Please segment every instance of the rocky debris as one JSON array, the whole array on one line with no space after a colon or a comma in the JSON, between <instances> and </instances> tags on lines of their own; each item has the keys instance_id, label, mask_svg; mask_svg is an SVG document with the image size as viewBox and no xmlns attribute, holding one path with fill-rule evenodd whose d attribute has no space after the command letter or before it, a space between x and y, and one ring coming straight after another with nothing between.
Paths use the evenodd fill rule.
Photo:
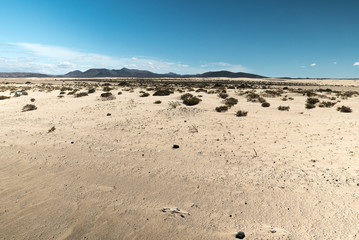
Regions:
<instances>
[{"instance_id":1,"label":"rocky debris","mask_svg":"<svg viewBox=\"0 0 359 240\"><path fill-rule=\"evenodd\" d=\"M244 239L245 237L245 233L240 231L240 232L237 233L235 237L238 239Z\"/></svg>"}]
</instances>

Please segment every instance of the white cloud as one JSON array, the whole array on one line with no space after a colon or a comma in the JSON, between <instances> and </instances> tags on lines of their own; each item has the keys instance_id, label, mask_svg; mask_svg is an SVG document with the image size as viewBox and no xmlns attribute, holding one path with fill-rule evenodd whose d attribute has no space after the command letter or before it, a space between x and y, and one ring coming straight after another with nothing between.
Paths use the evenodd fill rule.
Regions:
<instances>
[{"instance_id":1,"label":"white cloud","mask_svg":"<svg viewBox=\"0 0 359 240\"><path fill-rule=\"evenodd\" d=\"M317 65L316 63L309 64L311 65L309 66L313 67Z\"/></svg>"},{"instance_id":2,"label":"white cloud","mask_svg":"<svg viewBox=\"0 0 359 240\"><path fill-rule=\"evenodd\" d=\"M352 65L355 66L359 66L359 62L356 62Z\"/></svg>"},{"instance_id":3,"label":"white cloud","mask_svg":"<svg viewBox=\"0 0 359 240\"><path fill-rule=\"evenodd\" d=\"M206 63L199 66L191 66L187 64L179 62L171 62L157 58L145 56L117 57L110 56L73 50L68 48L30 43L14 43L0 44L0 72L35 72L51 74L64 74L70 71L77 70L85 71L90 68L97 68L120 69L124 67L152 71L158 73L164 73L173 72L181 74L193 74L202 73L208 71L213 71L226 70L234 72L250 72L251 70L239 64L232 64L224 62L220 62Z\"/></svg>"},{"instance_id":4,"label":"white cloud","mask_svg":"<svg viewBox=\"0 0 359 240\"><path fill-rule=\"evenodd\" d=\"M179 62L170 62L160 59L149 57L140 57L120 58L98 54L81 52L62 47L28 43L12 43L8 44L0 44L0 71L15 71L38 72L52 74L63 74L73 70L86 70L90 68L100 68L119 69L124 67L129 68L134 68L153 71L160 73L174 72L181 73L187 73L187 71L190 66Z\"/></svg>"},{"instance_id":5,"label":"white cloud","mask_svg":"<svg viewBox=\"0 0 359 240\"><path fill-rule=\"evenodd\" d=\"M214 62L212 63L208 63L200 65L201 69L202 67L202 72L205 71L214 71L225 70L235 72L250 72L250 69L247 68L242 65L238 64L232 64L224 62Z\"/></svg>"},{"instance_id":6,"label":"white cloud","mask_svg":"<svg viewBox=\"0 0 359 240\"><path fill-rule=\"evenodd\" d=\"M334 65L338 64L336 63L338 62L333 62Z\"/></svg>"}]
</instances>

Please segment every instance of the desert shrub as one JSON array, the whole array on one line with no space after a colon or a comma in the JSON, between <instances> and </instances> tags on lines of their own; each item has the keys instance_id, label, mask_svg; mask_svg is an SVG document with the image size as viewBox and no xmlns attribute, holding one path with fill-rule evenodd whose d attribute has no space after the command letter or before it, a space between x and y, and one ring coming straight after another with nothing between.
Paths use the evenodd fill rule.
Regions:
<instances>
[{"instance_id":1,"label":"desert shrub","mask_svg":"<svg viewBox=\"0 0 359 240\"><path fill-rule=\"evenodd\" d=\"M35 110L38 108L34 105L32 104L28 104L24 106L22 110L23 112L26 111L30 111Z\"/></svg>"},{"instance_id":2,"label":"desert shrub","mask_svg":"<svg viewBox=\"0 0 359 240\"><path fill-rule=\"evenodd\" d=\"M288 100L294 100L294 98L293 97L289 97Z\"/></svg>"},{"instance_id":3,"label":"desert shrub","mask_svg":"<svg viewBox=\"0 0 359 240\"><path fill-rule=\"evenodd\" d=\"M152 87L149 87L145 90L150 91L154 91L156 89Z\"/></svg>"},{"instance_id":4,"label":"desert shrub","mask_svg":"<svg viewBox=\"0 0 359 240\"><path fill-rule=\"evenodd\" d=\"M345 106L340 106L342 107L338 107L337 110L338 111L346 113L351 113L352 111L353 110L349 107Z\"/></svg>"},{"instance_id":5,"label":"desert shrub","mask_svg":"<svg viewBox=\"0 0 359 240\"><path fill-rule=\"evenodd\" d=\"M175 101L170 101L169 103L168 101L169 108L175 108L180 105L180 102L177 101L173 102Z\"/></svg>"},{"instance_id":6,"label":"desert shrub","mask_svg":"<svg viewBox=\"0 0 359 240\"><path fill-rule=\"evenodd\" d=\"M306 109L312 109L316 107L315 104L310 103L306 103L305 106Z\"/></svg>"},{"instance_id":7,"label":"desert shrub","mask_svg":"<svg viewBox=\"0 0 359 240\"><path fill-rule=\"evenodd\" d=\"M183 103L188 106L198 105L197 104L202 100L196 97L190 97L192 98L188 98L184 100L183 99Z\"/></svg>"},{"instance_id":8,"label":"desert shrub","mask_svg":"<svg viewBox=\"0 0 359 240\"><path fill-rule=\"evenodd\" d=\"M28 92L24 91L21 91L22 95L28 95Z\"/></svg>"},{"instance_id":9,"label":"desert shrub","mask_svg":"<svg viewBox=\"0 0 359 240\"><path fill-rule=\"evenodd\" d=\"M113 100L117 98L113 95L112 94L111 92L104 92L106 93L101 93L100 97L102 98L100 99L104 101L109 100Z\"/></svg>"},{"instance_id":10,"label":"desert shrub","mask_svg":"<svg viewBox=\"0 0 359 240\"><path fill-rule=\"evenodd\" d=\"M181 95L180 99L183 100L185 100L189 98L192 98L194 96L190 93L186 93L182 95Z\"/></svg>"},{"instance_id":11,"label":"desert shrub","mask_svg":"<svg viewBox=\"0 0 359 240\"><path fill-rule=\"evenodd\" d=\"M280 106L279 105L278 110L283 111L289 111L290 107L288 106Z\"/></svg>"},{"instance_id":12,"label":"desert shrub","mask_svg":"<svg viewBox=\"0 0 359 240\"><path fill-rule=\"evenodd\" d=\"M103 91L108 92L114 89L110 88L112 87L106 86L104 88L103 86Z\"/></svg>"},{"instance_id":13,"label":"desert shrub","mask_svg":"<svg viewBox=\"0 0 359 240\"><path fill-rule=\"evenodd\" d=\"M268 89L266 90L261 94L265 97L280 97L282 95L283 91L284 90L278 89Z\"/></svg>"},{"instance_id":14,"label":"desert shrub","mask_svg":"<svg viewBox=\"0 0 359 240\"><path fill-rule=\"evenodd\" d=\"M54 125L53 127L51 127L48 131L48 133L54 132L56 129Z\"/></svg>"},{"instance_id":15,"label":"desert shrub","mask_svg":"<svg viewBox=\"0 0 359 240\"><path fill-rule=\"evenodd\" d=\"M148 97L150 94L146 92L144 92L139 96L142 97Z\"/></svg>"},{"instance_id":16,"label":"desert shrub","mask_svg":"<svg viewBox=\"0 0 359 240\"><path fill-rule=\"evenodd\" d=\"M225 99L225 105L229 107L229 108L237 104L238 103L238 99L232 97L230 98Z\"/></svg>"},{"instance_id":17,"label":"desert shrub","mask_svg":"<svg viewBox=\"0 0 359 240\"><path fill-rule=\"evenodd\" d=\"M11 97L5 96L0 96L0 100L10 99L9 98Z\"/></svg>"},{"instance_id":18,"label":"desert shrub","mask_svg":"<svg viewBox=\"0 0 359 240\"><path fill-rule=\"evenodd\" d=\"M159 104L163 103L159 100L158 100L153 103L155 104Z\"/></svg>"},{"instance_id":19,"label":"desert shrub","mask_svg":"<svg viewBox=\"0 0 359 240\"><path fill-rule=\"evenodd\" d=\"M259 97L260 97L259 94L253 92L249 92L251 93L248 93L246 99L247 97L247 101L253 102L257 102Z\"/></svg>"},{"instance_id":20,"label":"desert shrub","mask_svg":"<svg viewBox=\"0 0 359 240\"><path fill-rule=\"evenodd\" d=\"M77 93L73 96L77 98L80 97L88 96L88 93L86 92L81 92Z\"/></svg>"},{"instance_id":21,"label":"desert shrub","mask_svg":"<svg viewBox=\"0 0 359 240\"><path fill-rule=\"evenodd\" d=\"M88 90L88 94L94 93L96 91L95 88L92 88Z\"/></svg>"},{"instance_id":22,"label":"desert shrub","mask_svg":"<svg viewBox=\"0 0 359 240\"><path fill-rule=\"evenodd\" d=\"M337 102L323 101L322 101L319 106L320 107L324 107L328 108L333 107L336 103Z\"/></svg>"},{"instance_id":23,"label":"desert shrub","mask_svg":"<svg viewBox=\"0 0 359 240\"><path fill-rule=\"evenodd\" d=\"M207 93L207 90L202 88L197 89L195 92L203 92Z\"/></svg>"},{"instance_id":24,"label":"desert shrub","mask_svg":"<svg viewBox=\"0 0 359 240\"><path fill-rule=\"evenodd\" d=\"M357 96L359 93L355 91L344 91L346 92L341 92L337 93L337 96L342 98L345 99L355 96Z\"/></svg>"},{"instance_id":25,"label":"desert shrub","mask_svg":"<svg viewBox=\"0 0 359 240\"><path fill-rule=\"evenodd\" d=\"M117 95L121 95L123 93L121 91L117 93Z\"/></svg>"},{"instance_id":26,"label":"desert shrub","mask_svg":"<svg viewBox=\"0 0 359 240\"><path fill-rule=\"evenodd\" d=\"M218 112L224 112L228 111L228 106L218 106L220 107L216 107L215 110Z\"/></svg>"},{"instance_id":27,"label":"desert shrub","mask_svg":"<svg viewBox=\"0 0 359 240\"><path fill-rule=\"evenodd\" d=\"M170 89L166 88L162 88L164 89L159 89L152 95L155 96L167 96L173 93Z\"/></svg>"},{"instance_id":28,"label":"desert shrub","mask_svg":"<svg viewBox=\"0 0 359 240\"><path fill-rule=\"evenodd\" d=\"M65 96L61 95L56 96L59 98L63 98Z\"/></svg>"},{"instance_id":29,"label":"desert shrub","mask_svg":"<svg viewBox=\"0 0 359 240\"><path fill-rule=\"evenodd\" d=\"M264 102L260 105L263 107L269 107L270 105L270 103L266 102Z\"/></svg>"},{"instance_id":30,"label":"desert shrub","mask_svg":"<svg viewBox=\"0 0 359 240\"><path fill-rule=\"evenodd\" d=\"M31 102L35 102L37 100L35 98L31 98L30 100Z\"/></svg>"},{"instance_id":31,"label":"desert shrub","mask_svg":"<svg viewBox=\"0 0 359 240\"><path fill-rule=\"evenodd\" d=\"M267 101L263 98L263 97L259 97L258 100L258 102L263 103Z\"/></svg>"},{"instance_id":32,"label":"desert shrub","mask_svg":"<svg viewBox=\"0 0 359 240\"><path fill-rule=\"evenodd\" d=\"M308 97L318 96L317 95L313 90L303 90L302 93L304 97L306 95Z\"/></svg>"},{"instance_id":33,"label":"desert shrub","mask_svg":"<svg viewBox=\"0 0 359 240\"><path fill-rule=\"evenodd\" d=\"M63 91L61 91L60 94L61 95L65 94L65 92Z\"/></svg>"},{"instance_id":34,"label":"desert shrub","mask_svg":"<svg viewBox=\"0 0 359 240\"><path fill-rule=\"evenodd\" d=\"M309 104L313 104L313 105L319 102L319 99L317 98L307 98L306 102Z\"/></svg>"},{"instance_id":35,"label":"desert shrub","mask_svg":"<svg viewBox=\"0 0 359 240\"><path fill-rule=\"evenodd\" d=\"M236 112L236 116L238 117L242 117L247 116L248 111L247 113L247 111L240 110Z\"/></svg>"},{"instance_id":36,"label":"desert shrub","mask_svg":"<svg viewBox=\"0 0 359 240\"><path fill-rule=\"evenodd\" d=\"M219 97L223 99L225 99L230 95L226 94L228 93L222 92L218 94Z\"/></svg>"}]
</instances>

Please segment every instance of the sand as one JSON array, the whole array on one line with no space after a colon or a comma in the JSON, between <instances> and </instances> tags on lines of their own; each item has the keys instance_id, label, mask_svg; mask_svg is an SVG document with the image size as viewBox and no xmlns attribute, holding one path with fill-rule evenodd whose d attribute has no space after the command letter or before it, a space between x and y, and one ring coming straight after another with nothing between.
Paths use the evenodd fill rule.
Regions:
<instances>
[{"instance_id":1,"label":"sand","mask_svg":"<svg viewBox=\"0 0 359 240\"><path fill-rule=\"evenodd\" d=\"M12 98L0 101L0 239L234 239L237 231L243 231L248 239L359 239L359 97L343 99L332 108L305 109L306 96L299 93L285 91L281 97L265 98L272 105L264 109L259 102L248 102L238 89L227 89L229 96L237 98L240 102L222 114L213 109L224 104L217 94L191 91L193 95L202 95L200 104L193 106L186 106L181 103L177 108L170 108L169 102L181 102L179 92L166 96L152 96L153 91L147 91L138 87L131 92L120 86L111 91L117 98L106 102L100 99L101 87L88 96L77 98L65 94L63 98L58 98L59 90L40 92L36 80L32 79L33 84L23 84L27 79L14 83L0 86L30 87L26 96L14 97L8 90L0 94ZM347 80L336 86L352 90L356 85L355 80ZM337 106L351 106L353 113L343 113L336 110ZM27 104L35 104L38 110L22 112L22 107ZM237 110L249 111L246 117L235 117ZM290 107L290 111L280 111L276 108L281 105ZM141 90L152 94L148 97L139 97ZM335 87L331 82L317 83L323 86ZM286 101L280 99L285 95L294 99ZM59 81L51 82L54 86L64 84ZM161 100L162 104L153 104L157 100ZM54 126L56 130L48 132ZM180 146L174 150L173 145Z\"/></svg>"}]
</instances>

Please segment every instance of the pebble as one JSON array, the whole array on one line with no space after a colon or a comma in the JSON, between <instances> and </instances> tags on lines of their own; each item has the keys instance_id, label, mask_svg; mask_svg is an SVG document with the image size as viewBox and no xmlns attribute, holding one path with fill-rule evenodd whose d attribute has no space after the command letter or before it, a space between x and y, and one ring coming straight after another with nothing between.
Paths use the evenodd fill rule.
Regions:
<instances>
[{"instance_id":1,"label":"pebble","mask_svg":"<svg viewBox=\"0 0 359 240\"><path fill-rule=\"evenodd\" d=\"M107 116L111 116L111 113L107 113Z\"/></svg>"},{"instance_id":2,"label":"pebble","mask_svg":"<svg viewBox=\"0 0 359 240\"><path fill-rule=\"evenodd\" d=\"M179 145L173 145L173 149L175 149L179 148Z\"/></svg>"}]
</instances>

